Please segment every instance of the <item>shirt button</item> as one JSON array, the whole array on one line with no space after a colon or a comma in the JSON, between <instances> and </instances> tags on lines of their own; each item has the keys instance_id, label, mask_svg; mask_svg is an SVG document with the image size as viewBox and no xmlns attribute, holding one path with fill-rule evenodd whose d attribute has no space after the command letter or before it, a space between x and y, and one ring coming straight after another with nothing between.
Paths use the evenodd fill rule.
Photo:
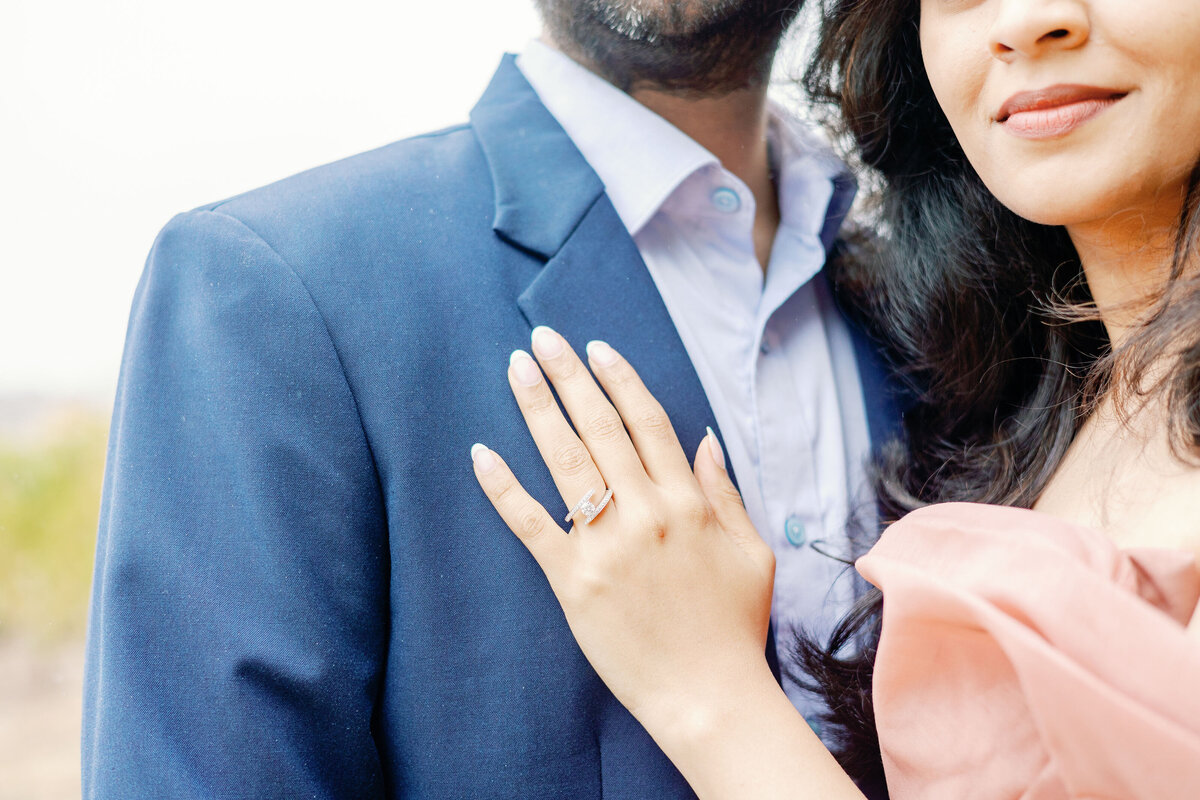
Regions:
<instances>
[{"instance_id":1,"label":"shirt button","mask_svg":"<svg viewBox=\"0 0 1200 800\"><path fill-rule=\"evenodd\" d=\"M790 544L796 547L802 546L806 540L806 533L805 526L802 520L795 516L790 516L785 523L785 534L787 539Z\"/></svg>"},{"instance_id":2,"label":"shirt button","mask_svg":"<svg viewBox=\"0 0 1200 800\"><path fill-rule=\"evenodd\" d=\"M736 191L727 187L721 187L714 190L711 195L711 200L715 208L722 212L731 214L737 212L741 207L741 199Z\"/></svg>"}]
</instances>

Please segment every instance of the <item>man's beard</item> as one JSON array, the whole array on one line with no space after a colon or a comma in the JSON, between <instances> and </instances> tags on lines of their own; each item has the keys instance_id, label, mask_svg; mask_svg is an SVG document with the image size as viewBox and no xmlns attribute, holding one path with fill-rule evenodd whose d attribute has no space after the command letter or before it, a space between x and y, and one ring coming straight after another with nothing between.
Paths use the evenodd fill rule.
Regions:
<instances>
[{"instance_id":1,"label":"man's beard","mask_svg":"<svg viewBox=\"0 0 1200 800\"><path fill-rule=\"evenodd\" d=\"M549 32L558 46L624 90L646 89L711 96L763 85L769 78L774 53L784 32L794 19L804 0L536 0Z\"/></svg>"}]
</instances>

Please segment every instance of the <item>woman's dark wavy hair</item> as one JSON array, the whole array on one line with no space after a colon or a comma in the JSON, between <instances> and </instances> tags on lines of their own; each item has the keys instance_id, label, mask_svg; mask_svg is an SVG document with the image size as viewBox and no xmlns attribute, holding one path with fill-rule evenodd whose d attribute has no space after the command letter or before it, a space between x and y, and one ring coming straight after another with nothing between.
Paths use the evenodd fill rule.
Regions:
<instances>
[{"instance_id":1,"label":"woman's dark wavy hair","mask_svg":"<svg viewBox=\"0 0 1200 800\"><path fill-rule=\"evenodd\" d=\"M1029 507L1041 493L1096 399L1111 388L1144 397L1161 391L1169 406L1173 448L1180 457L1194 458L1200 449L1200 281L1183 267L1193 261L1200 234L1200 166L1191 174L1168 286L1143 316L1144 323L1114 351L1091 303L1077 253L1063 228L1035 224L1009 211L989 192L967 160L935 98L924 69L919 39L919 0L826 0L813 62L804 77L805 90L847 140L868 184L878 184L866 216L873 236L861 238L834 263L835 283L846 307L855 309L889 352L911 403L904 416L901 440L887 446L875 465L876 487L885 522L932 502L967 501ZM825 696L842 766L865 787L882 786L882 771L871 700L871 675L883 604L877 590L866 595L826 642L800 639L797 665L811 687ZM1179 355L1174 370L1151 381L1149 364L1164 353Z\"/></svg>"}]
</instances>

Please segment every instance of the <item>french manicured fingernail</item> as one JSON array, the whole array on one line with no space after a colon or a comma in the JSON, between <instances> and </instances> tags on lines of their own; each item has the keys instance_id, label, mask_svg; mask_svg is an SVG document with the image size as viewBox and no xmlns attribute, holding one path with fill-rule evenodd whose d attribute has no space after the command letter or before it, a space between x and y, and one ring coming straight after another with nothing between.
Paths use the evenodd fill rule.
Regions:
<instances>
[{"instance_id":1,"label":"french manicured fingernail","mask_svg":"<svg viewBox=\"0 0 1200 800\"><path fill-rule=\"evenodd\" d=\"M609 366L613 364L617 361L617 353L613 348L603 341L595 340L588 343L586 347L586 352L590 360L601 366Z\"/></svg>"},{"instance_id":2,"label":"french manicured fingernail","mask_svg":"<svg viewBox=\"0 0 1200 800\"><path fill-rule=\"evenodd\" d=\"M726 470L726 462L723 450L715 434L710 426L707 429L709 450L713 459L722 470Z\"/></svg>"},{"instance_id":3,"label":"french manicured fingernail","mask_svg":"<svg viewBox=\"0 0 1200 800\"><path fill-rule=\"evenodd\" d=\"M524 351L517 349L510 355L510 366L517 380L521 385L528 386L536 385L541 379L541 371L530 355Z\"/></svg>"},{"instance_id":4,"label":"french manicured fingernail","mask_svg":"<svg viewBox=\"0 0 1200 800\"><path fill-rule=\"evenodd\" d=\"M471 449L471 456L477 471L481 474L486 474L493 470L497 466L498 460L495 454L483 444L479 443L474 443Z\"/></svg>"},{"instance_id":5,"label":"french manicured fingernail","mask_svg":"<svg viewBox=\"0 0 1200 800\"><path fill-rule=\"evenodd\" d=\"M561 336L551 329L545 326L537 326L532 333L532 345L535 353L542 358L552 358L558 355L562 350L564 341Z\"/></svg>"}]
</instances>

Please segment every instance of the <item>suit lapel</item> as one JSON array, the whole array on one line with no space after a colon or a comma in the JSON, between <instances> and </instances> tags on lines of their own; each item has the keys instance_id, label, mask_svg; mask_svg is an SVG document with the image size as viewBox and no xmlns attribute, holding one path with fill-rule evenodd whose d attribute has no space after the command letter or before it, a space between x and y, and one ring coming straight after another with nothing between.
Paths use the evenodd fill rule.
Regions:
<instances>
[{"instance_id":1,"label":"suit lapel","mask_svg":"<svg viewBox=\"0 0 1200 800\"><path fill-rule=\"evenodd\" d=\"M885 444L900 435L904 401L896 381L890 377L890 373L883 360L878 346L860 324L846 316L855 354L866 412L872 451L877 454Z\"/></svg>"},{"instance_id":2,"label":"suit lapel","mask_svg":"<svg viewBox=\"0 0 1200 800\"><path fill-rule=\"evenodd\" d=\"M544 324L560 332L581 354L588 340L601 339L611 344L632 364L670 415L689 459L710 425L716 427L712 411L677 331L635 245L604 192L603 184L520 72L512 55L506 56L470 117L493 178L496 211L492 226L500 238L546 261L518 298L518 305L531 327Z\"/></svg>"},{"instance_id":3,"label":"suit lapel","mask_svg":"<svg viewBox=\"0 0 1200 800\"><path fill-rule=\"evenodd\" d=\"M830 294L849 329L860 380L872 452L878 453L882 447L899 433L901 412L895 387L882 357L879 345L873 340L853 313L842 305L843 298L833 284L829 268L824 268L820 278L826 281ZM839 232L852 204L857 191L856 182L848 172L833 177L833 192L825 223L819 235L825 250L827 264L843 256L844 245L839 238Z\"/></svg>"},{"instance_id":4,"label":"suit lapel","mask_svg":"<svg viewBox=\"0 0 1200 800\"><path fill-rule=\"evenodd\" d=\"M700 382L671 319L635 245L606 196L601 195L589 209L572 235L517 300L530 326L547 325L565 336L581 355L587 342L597 338L608 342L631 363L670 416L689 460L705 434L706 426L715 426L715 420Z\"/></svg>"},{"instance_id":5,"label":"suit lapel","mask_svg":"<svg viewBox=\"0 0 1200 800\"><path fill-rule=\"evenodd\" d=\"M486 91L469 115L490 170L495 196L494 232L504 240L543 259L551 258L571 235L584 215L604 192L604 186L565 132L542 103L517 66L512 55L506 54Z\"/></svg>"}]
</instances>

